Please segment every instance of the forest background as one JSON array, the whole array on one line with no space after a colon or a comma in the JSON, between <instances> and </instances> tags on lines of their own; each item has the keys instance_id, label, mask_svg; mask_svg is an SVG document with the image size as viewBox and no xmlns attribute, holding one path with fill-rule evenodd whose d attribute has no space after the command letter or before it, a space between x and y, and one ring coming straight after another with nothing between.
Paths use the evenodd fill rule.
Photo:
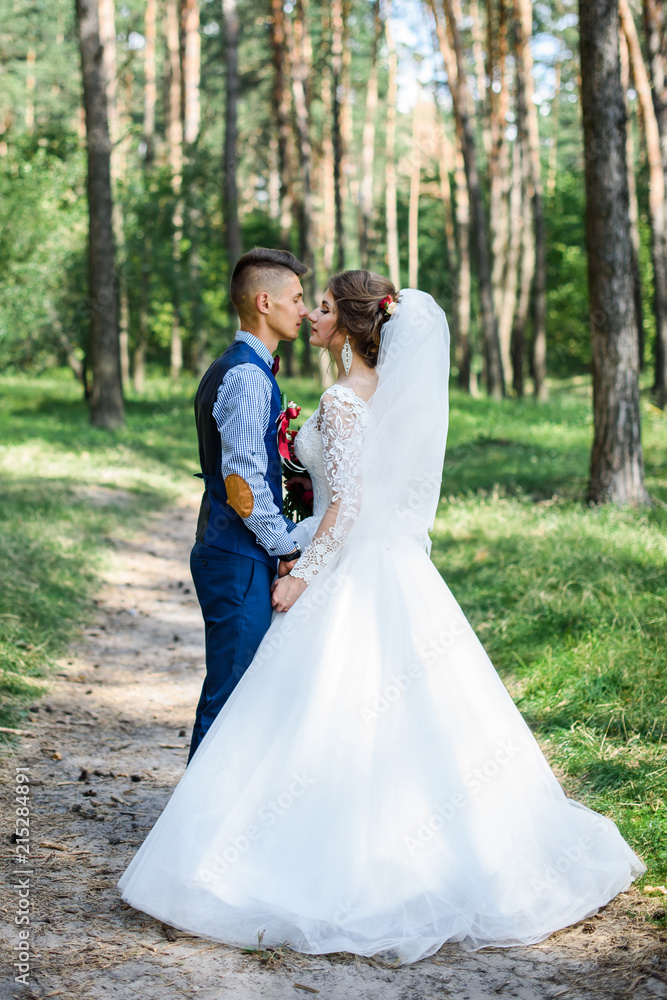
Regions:
<instances>
[{"instance_id":1,"label":"forest background","mask_svg":"<svg viewBox=\"0 0 667 1000\"><path fill-rule=\"evenodd\" d=\"M433 557L570 794L611 816L649 864L648 884L667 878L665 823L665 452L667 90L664 6L659 0L586 0L432 0L334 0L330 3L232 0L78 0L0 0L0 573L1 733L11 741L36 717L48 670L94 613L96 578L113 538L191 489L198 462L191 405L199 375L233 338L237 323L227 295L231 268L242 251L256 245L284 246L310 263L305 299L315 304L332 271L363 265L432 294L447 312L452 333L451 415L442 499L433 536ZM281 345L281 385L310 413L328 377L327 362L309 347L306 323L293 351ZM589 11L588 36L600 27L597 50L615 57L621 86L593 92L583 59L581 15ZM587 214L613 221L604 241L587 247ZM603 313L590 304L606 274L618 281ZM590 128L612 115L625 126L594 136ZM105 235L92 265L88 232ZM593 184L585 169L593 162L605 183ZM624 473L607 493L609 469ZM106 344L106 370L94 353Z\"/></svg>"}]
</instances>

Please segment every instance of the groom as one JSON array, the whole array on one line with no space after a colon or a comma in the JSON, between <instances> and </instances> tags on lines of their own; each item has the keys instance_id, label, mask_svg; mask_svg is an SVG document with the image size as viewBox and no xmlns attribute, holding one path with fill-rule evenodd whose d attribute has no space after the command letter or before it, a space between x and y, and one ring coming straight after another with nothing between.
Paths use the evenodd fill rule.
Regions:
<instances>
[{"instance_id":1,"label":"groom","mask_svg":"<svg viewBox=\"0 0 667 1000\"><path fill-rule=\"evenodd\" d=\"M229 295L238 313L241 327L232 343L203 376L194 401L201 470L205 485L191 558L191 571L205 623L206 675L197 709L188 762L252 659L271 621L271 584L281 560L280 572L288 572L302 553L289 537L296 524L283 516L281 463L278 451L276 422L282 404L274 374L278 365L272 356L281 340L295 341L308 310L304 304L300 278L308 269L288 251L257 248L240 257L232 276Z\"/></svg>"}]
</instances>

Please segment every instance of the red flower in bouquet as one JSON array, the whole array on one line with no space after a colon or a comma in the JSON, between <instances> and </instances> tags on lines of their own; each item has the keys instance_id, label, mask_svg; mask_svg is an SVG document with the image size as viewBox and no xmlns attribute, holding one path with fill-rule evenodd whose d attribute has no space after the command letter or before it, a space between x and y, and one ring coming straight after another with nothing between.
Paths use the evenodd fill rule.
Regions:
<instances>
[{"instance_id":1,"label":"red flower in bouquet","mask_svg":"<svg viewBox=\"0 0 667 1000\"><path fill-rule=\"evenodd\" d=\"M299 521L311 515L313 511L313 494L311 481L307 471L300 463L295 452L295 445L298 429L290 430L290 421L297 418L302 408L292 401L287 402L283 395L282 409L277 419L277 436L278 448L282 463L285 489L284 513L289 517Z\"/></svg>"},{"instance_id":2,"label":"red flower in bouquet","mask_svg":"<svg viewBox=\"0 0 667 1000\"><path fill-rule=\"evenodd\" d=\"M289 426L290 420L296 419L301 411L301 407L290 401L280 413L277 420L278 432L278 448L281 458L285 461L295 461L293 450L293 438L296 434L296 431L290 431Z\"/></svg>"}]
</instances>

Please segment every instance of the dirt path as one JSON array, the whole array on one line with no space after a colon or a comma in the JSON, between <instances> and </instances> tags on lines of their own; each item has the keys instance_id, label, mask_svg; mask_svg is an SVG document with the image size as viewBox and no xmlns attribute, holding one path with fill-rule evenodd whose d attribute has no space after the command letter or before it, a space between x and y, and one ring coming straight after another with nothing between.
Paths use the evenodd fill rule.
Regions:
<instances>
[{"instance_id":1,"label":"dirt path","mask_svg":"<svg viewBox=\"0 0 667 1000\"><path fill-rule=\"evenodd\" d=\"M0 997L124 998L171 1000L180 997L278 1000L316 994L327 1000L366 998L411 1000L519 997L525 1000L633 997L637 1000L667 996L667 965L664 940L643 920L647 909L657 906L634 891L621 895L599 915L532 948L488 949L472 955L448 945L431 959L399 969L351 956L311 957L291 953L257 956L166 929L152 919L126 907L115 888L118 878L162 809L185 767L191 722L203 674L203 628L187 565L197 505L195 499L156 516L144 533L115 538L113 557L98 599L99 616L61 665L50 694L39 702L28 725L35 736L21 739L18 749L3 754L3 863L10 866L0 911L5 958L20 941L15 921L21 876L29 883L31 933L30 986L15 983L8 963ZM13 779L18 765L30 767L31 865L15 864Z\"/></svg>"}]
</instances>

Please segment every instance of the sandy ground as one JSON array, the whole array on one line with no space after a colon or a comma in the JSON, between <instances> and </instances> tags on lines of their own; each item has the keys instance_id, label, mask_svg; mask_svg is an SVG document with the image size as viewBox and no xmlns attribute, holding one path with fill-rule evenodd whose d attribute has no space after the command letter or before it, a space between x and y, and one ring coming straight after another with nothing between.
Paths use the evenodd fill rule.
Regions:
<instances>
[{"instance_id":1,"label":"sandy ground","mask_svg":"<svg viewBox=\"0 0 667 1000\"><path fill-rule=\"evenodd\" d=\"M120 901L116 881L162 809L185 767L191 724L203 674L203 628L188 566L198 498L159 514L141 534L116 533L111 562L98 597L98 617L62 662L46 697L39 701L27 723L32 735L20 738L16 748L2 752L3 863L7 873L0 912L6 966L0 997L124 998L275 999L314 995L329 999L421 1000L517 997L527 1000L634 997L638 1000L667 996L666 937L644 918L659 905L634 890L621 895L600 913L536 946L466 953L456 946L446 946L433 958L402 968L348 955L307 957L287 951L250 954L168 929ZM30 865L17 865L14 841L14 779L18 765L30 767ZM30 892L30 985L16 984L11 967L19 940L16 922L20 877Z\"/></svg>"}]
</instances>

